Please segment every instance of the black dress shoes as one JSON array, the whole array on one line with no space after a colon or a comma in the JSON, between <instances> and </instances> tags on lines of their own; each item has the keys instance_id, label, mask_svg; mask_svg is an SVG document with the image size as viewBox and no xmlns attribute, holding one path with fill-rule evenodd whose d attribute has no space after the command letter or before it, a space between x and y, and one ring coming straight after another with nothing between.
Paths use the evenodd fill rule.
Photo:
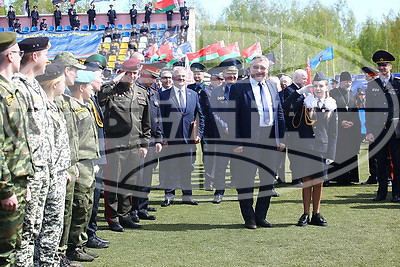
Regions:
<instances>
[{"instance_id":1,"label":"black dress shoes","mask_svg":"<svg viewBox=\"0 0 400 267\"><path fill-rule=\"evenodd\" d=\"M396 203L400 202L400 197L398 196L394 196L391 201L395 203Z\"/></svg>"},{"instance_id":2,"label":"black dress shoes","mask_svg":"<svg viewBox=\"0 0 400 267\"><path fill-rule=\"evenodd\" d=\"M136 210L131 212L131 217L132 221L136 223L140 221L140 219Z\"/></svg>"},{"instance_id":3,"label":"black dress shoes","mask_svg":"<svg viewBox=\"0 0 400 267\"><path fill-rule=\"evenodd\" d=\"M267 228L271 228L273 227L271 223L270 223L264 219L262 220L256 220L256 226L261 227Z\"/></svg>"},{"instance_id":4,"label":"black dress shoes","mask_svg":"<svg viewBox=\"0 0 400 267\"><path fill-rule=\"evenodd\" d=\"M213 200L212 203L216 204L220 204L222 201L223 196L221 195L215 195Z\"/></svg>"},{"instance_id":5,"label":"black dress shoes","mask_svg":"<svg viewBox=\"0 0 400 267\"><path fill-rule=\"evenodd\" d=\"M138 229L142 228L142 226L133 222L134 221L128 220L124 220L122 221L121 219L120 223L123 227L128 228L134 229Z\"/></svg>"},{"instance_id":6,"label":"black dress shoes","mask_svg":"<svg viewBox=\"0 0 400 267\"><path fill-rule=\"evenodd\" d=\"M254 220L249 220L245 221L245 227L248 229L256 229L257 227L257 226Z\"/></svg>"},{"instance_id":7,"label":"black dress shoes","mask_svg":"<svg viewBox=\"0 0 400 267\"><path fill-rule=\"evenodd\" d=\"M158 210L154 207L152 207L148 206L147 209L147 211L151 212L155 212Z\"/></svg>"},{"instance_id":8,"label":"black dress shoes","mask_svg":"<svg viewBox=\"0 0 400 267\"><path fill-rule=\"evenodd\" d=\"M378 184L377 183L377 181L376 180L372 180L368 179L368 180L361 183L361 185Z\"/></svg>"},{"instance_id":9,"label":"black dress shoes","mask_svg":"<svg viewBox=\"0 0 400 267\"><path fill-rule=\"evenodd\" d=\"M96 239L97 238L89 238L87 242L86 243L86 247L99 249L104 248L108 248L109 244Z\"/></svg>"},{"instance_id":10,"label":"black dress shoes","mask_svg":"<svg viewBox=\"0 0 400 267\"><path fill-rule=\"evenodd\" d=\"M324 219L320 213L317 213L313 215L310 222L311 225L322 226L326 226L328 225L326 220Z\"/></svg>"},{"instance_id":11,"label":"black dress shoes","mask_svg":"<svg viewBox=\"0 0 400 267\"><path fill-rule=\"evenodd\" d=\"M139 212L138 215L140 219L147 220L156 220L156 216L148 214L147 212Z\"/></svg>"},{"instance_id":12,"label":"black dress shoes","mask_svg":"<svg viewBox=\"0 0 400 267\"><path fill-rule=\"evenodd\" d=\"M373 200L373 201L377 202L386 200L386 195L385 197L381 195L377 195Z\"/></svg>"},{"instance_id":13,"label":"black dress shoes","mask_svg":"<svg viewBox=\"0 0 400 267\"><path fill-rule=\"evenodd\" d=\"M94 238L101 242L109 244L111 242L108 240L104 240L106 239L101 238L95 234L94 233Z\"/></svg>"},{"instance_id":14,"label":"black dress shoes","mask_svg":"<svg viewBox=\"0 0 400 267\"><path fill-rule=\"evenodd\" d=\"M124 228L118 223L113 223L109 225L109 229L112 231L120 232L124 232Z\"/></svg>"},{"instance_id":15,"label":"black dress shoes","mask_svg":"<svg viewBox=\"0 0 400 267\"><path fill-rule=\"evenodd\" d=\"M305 213L300 217L301 218L297 221L299 222L295 225L300 226L306 226L310 223L309 219L309 215Z\"/></svg>"},{"instance_id":16,"label":"black dress shoes","mask_svg":"<svg viewBox=\"0 0 400 267\"><path fill-rule=\"evenodd\" d=\"M182 202L183 204L192 205L198 205L198 202L192 199L192 197L184 197L182 198Z\"/></svg>"},{"instance_id":17,"label":"black dress shoes","mask_svg":"<svg viewBox=\"0 0 400 267\"><path fill-rule=\"evenodd\" d=\"M173 202L173 200L171 199L166 199L161 203L161 207L165 207L170 206Z\"/></svg>"}]
</instances>

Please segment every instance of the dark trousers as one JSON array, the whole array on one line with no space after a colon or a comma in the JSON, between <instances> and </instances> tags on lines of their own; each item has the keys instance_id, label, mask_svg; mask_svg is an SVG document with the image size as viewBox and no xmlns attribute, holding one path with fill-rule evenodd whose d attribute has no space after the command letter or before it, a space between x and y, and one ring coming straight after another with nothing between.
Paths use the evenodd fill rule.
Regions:
<instances>
[{"instance_id":1,"label":"dark trousers","mask_svg":"<svg viewBox=\"0 0 400 267\"><path fill-rule=\"evenodd\" d=\"M132 26L136 24L137 24L137 19L138 18L134 17L129 18L131 19L131 24Z\"/></svg>"},{"instance_id":2,"label":"dark trousers","mask_svg":"<svg viewBox=\"0 0 400 267\"><path fill-rule=\"evenodd\" d=\"M158 158L155 152L155 147L151 145L148 149L146 158L141 160L143 167L140 171L140 177L138 180L138 189L137 187L138 192L137 196L133 196L133 201L132 210L141 213L147 213L148 201L149 200L148 196L151 190L152 179L153 171L157 164Z\"/></svg>"},{"instance_id":3,"label":"dark trousers","mask_svg":"<svg viewBox=\"0 0 400 267\"><path fill-rule=\"evenodd\" d=\"M192 160L193 152L195 149L195 145L191 144L185 144L179 143L177 144L169 145L163 149L163 155L160 159L160 173L164 173L162 177L165 180L161 182L165 189L165 195L172 198L175 194L175 188L181 188L183 195L191 196L192 194L191 174L192 168Z\"/></svg>"},{"instance_id":4,"label":"dark trousers","mask_svg":"<svg viewBox=\"0 0 400 267\"><path fill-rule=\"evenodd\" d=\"M55 20L55 27L59 26L60 25L60 21L62 20L56 19Z\"/></svg>"},{"instance_id":5,"label":"dark trousers","mask_svg":"<svg viewBox=\"0 0 400 267\"><path fill-rule=\"evenodd\" d=\"M389 154L391 155L394 175L392 185L392 197L400 196L400 139L396 139L395 134L392 135L385 145L378 143L375 146L382 146L376 154L378 183L379 183L377 195L384 198L387 196L388 188L388 177L390 177L390 171L387 166L389 162L388 159ZM380 142L377 140L374 142Z\"/></svg>"},{"instance_id":6,"label":"dark trousers","mask_svg":"<svg viewBox=\"0 0 400 267\"><path fill-rule=\"evenodd\" d=\"M14 23L14 20L10 19L8 19L8 23L9 27L13 27Z\"/></svg>"},{"instance_id":7,"label":"dark trousers","mask_svg":"<svg viewBox=\"0 0 400 267\"><path fill-rule=\"evenodd\" d=\"M152 15L148 14L145 14L145 20L144 18L145 23L149 24L150 22L150 16Z\"/></svg>"},{"instance_id":8,"label":"dark trousers","mask_svg":"<svg viewBox=\"0 0 400 267\"><path fill-rule=\"evenodd\" d=\"M103 176L104 170L102 165L100 165L100 169L99 169L98 173L95 174L95 184L92 211L88 226L86 231L89 239L93 238L98 228L96 221L96 218L98 213L98 209L100 197L100 193L103 186Z\"/></svg>"},{"instance_id":9,"label":"dark trousers","mask_svg":"<svg viewBox=\"0 0 400 267\"><path fill-rule=\"evenodd\" d=\"M37 26L38 20L36 19L32 19L32 27Z\"/></svg>"},{"instance_id":10,"label":"dark trousers","mask_svg":"<svg viewBox=\"0 0 400 267\"><path fill-rule=\"evenodd\" d=\"M235 168L231 169L232 175L236 176L238 197L242 216L245 221L250 220L264 220L269 208L272 192L275 172L277 152L276 147L277 146L275 138L269 138L272 127L262 127L260 129L259 140L255 141L254 147L250 146L245 146L243 152L232 156L231 165L235 165ZM255 208L253 208L253 201L254 185L257 168L259 173L259 192L258 194ZM260 147L264 145L266 147Z\"/></svg>"},{"instance_id":11,"label":"dark trousers","mask_svg":"<svg viewBox=\"0 0 400 267\"><path fill-rule=\"evenodd\" d=\"M90 20L89 18L89 30L91 26L91 25L95 25L95 20L94 19Z\"/></svg>"}]
</instances>

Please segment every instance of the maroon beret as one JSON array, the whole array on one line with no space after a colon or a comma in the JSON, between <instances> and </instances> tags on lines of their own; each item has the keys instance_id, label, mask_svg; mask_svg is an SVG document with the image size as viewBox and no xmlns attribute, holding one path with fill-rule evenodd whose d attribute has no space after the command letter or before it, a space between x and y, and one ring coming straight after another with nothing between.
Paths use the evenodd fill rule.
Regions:
<instances>
[{"instance_id":1,"label":"maroon beret","mask_svg":"<svg viewBox=\"0 0 400 267\"><path fill-rule=\"evenodd\" d=\"M135 71L140 69L141 65L139 60L134 58L133 58L126 60L121 67L122 71Z\"/></svg>"}]
</instances>

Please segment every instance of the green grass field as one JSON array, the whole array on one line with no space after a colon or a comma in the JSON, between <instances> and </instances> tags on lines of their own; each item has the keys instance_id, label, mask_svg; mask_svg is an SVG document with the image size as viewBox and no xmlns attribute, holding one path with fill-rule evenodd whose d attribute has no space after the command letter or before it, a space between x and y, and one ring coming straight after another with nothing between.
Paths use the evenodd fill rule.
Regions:
<instances>
[{"instance_id":1,"label":"green grass field","mask_svg":"<svg viewBox=\"0 0 400 267\"><path fill-rule=\"evenodd\" d=\"M267 217L274 227L252 230L245 229L234 190L228 189L223 202L219 205L211 204L212 192L206 192L200 189L194 191L195 199L201 203L197 206L181 205L179 199L171 207L161 208L160 204L163 199L163 192L155 190L151 194L152 206L157 207L158 211L152 214L158 216L156 221L140 221L144 229L134 230L128 229L123 233L112 232L108 230L101 210L99 220L100 229L96 234L111 241L109 249L94 250L101 256L85 266L400 266L400 204L390 202L390 193L386 202L376 203L372 201L377 188L375 185L332 186L324 189L321 212L328 222L328 227L309 226L301 228L294 225L302 213L301 189L286 186L277 189L281 196L273 199ZM360 180L365 181L369 171L365 165L365 151L360 154ZM194 173L194 181L200 181L199 173Z\"/></svg>"}]
</instances>

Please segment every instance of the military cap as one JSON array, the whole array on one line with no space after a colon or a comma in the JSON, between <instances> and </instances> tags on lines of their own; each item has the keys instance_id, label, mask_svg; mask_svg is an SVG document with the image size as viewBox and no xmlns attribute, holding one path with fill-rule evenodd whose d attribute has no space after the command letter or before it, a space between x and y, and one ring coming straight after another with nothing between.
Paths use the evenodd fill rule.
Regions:
<instances>
[{"instance_id":1,"label":"military cap","mask_svg":"<svg viewBox=\"0 0 400 267\"><path fill-rule=\"evenodd\" d=\"M109 5L109 7L113 7L113 5Z\"/></svg>"},{"instance_id":2,"label":"military cap","mask_svg":"<svg viewBox=\"0 0 400 267\"><path fill-rule=\"evenodd\" d=\"M384 50L379 50L375 52L372 57L372 61L378 64L385 64L390 63L393 61L395 61L395 57L390 53Z\"/></svg>"},{"instance_id":3,"label":"military cap","mask_svg":"<svg viewBox=\"0 0 400 267\"><path fill-rule=\"evenodd\" d=\"M15 32L0 32L0 52L1 52L7 49L12 46L16 43L16 36L17 36Z\"/></svg>"},{"instance_id":4,"label":"military cap","mask_svg":"<svg viewBox=\"0 0 400 267\"><path fill-rule=\"evenodd\" d=\"M54 61L61 61L66 67L70 67L71 66L82 70L86 69L86 67L78 62L79 61L75 59L74 55L70 52L60 52L59 55L58 53L54 59Z\"/></svg>"},{"instance_id":5,"label":"military cap","mask_svg":"<svg viewBox=\"0 0 400 267\"><path fill-rule=\"evenodd\" d=\"M146 63L148 64L142 64L142 71L144 70L151 74L153 77L158 78L160 77L160 70L155 64L151 63Z\"/></svg>"},{"instance_id":6,"label":"military cap","mask_svg":"<svg viewBox=\"0 0 400 267\"><path fill-rule=\"evenodd\" d=\"M96 62L103 68L105 68L107 66L107 62L106 58L102 55L98 54L92 54L94 55L90 55L85 61L85 64L91 62Z\"/></svg>"},{"instance_id":7,"label":"military cap","mask_svg":"<svg viewBox=\"0 0 400 267\"><path fill-rule=\"evenodd\" d=\"M130 58L123 63L121 67L122 71L135 71L140 69L141 65L139 60L135 58Z\"/></svg>"},{"instance_id":8,"label":"military cap","mask_svg":"<svg viewBox=\"0 0 400 267\"><path fill-rule=\"evenodd\" d=\"M28 38L24 39L18 43L20 50L24 51L26 53L34 52L44 50L50 48L49 38L47 37L35 37L31 38Z\"/></svg>"},{"instance_id":9,"label":"military cap","mask_svg":"<svg viewBox=\"0 0 400 267\"><path fill-rule=\"evenodd\" d=\"M377 73L379 72L371 68L367 67L362 67L362 71L366 74L370 76L370 77L374 77L380 75Z\"/></svg>"},{"instance_id":10,"label":"military cap","mask_svg":"<svg viewBox=\"0 0 400 267\"><path fill-rule=\"evenodd\" d=\"M77 77L75 81L76 83L80 83L87 84L93 82L93 81L95 78L95 74L91 71L82 70L78 70L77 73Z\"/></svg>"},{"instance_id":11,"label":"military cap","mask_svg":"<svg viewBox=\"0 0 400 267\"><path fill-rule=\"evenodd\" d=\"M340 75L340 82L345 81L352 81L352 78L350 73L346 71L344 73L343 71Z\"/></svg>"},{"instance_id":12,"label":"military cap","mask_svg":"<svg viewBox=\"0 0 400 267\"><path fill-rule=\"evenodd\" d=\"M214 67L208 70L207 73L208 73L212 76L214 76L219 79L223 80L224 79L222 75L222 71L220 67L219 69L218 65L217 67Z\"/></svg>"},{"instance_id":13,"label":"military cap","mask_svg":"<svg viewBox=\"0 0 400 267\"><path fill-rule=\"evenodd\" d=\"M322 81L327 80L327 79L324 74L325 73L319 72L317 72L314 77L313 82L316 81Z\"/></svg>"},{"instance_id":14,"label":"military cap","mask_svg":"<svg viewBox=\"0 0 400 267\"><path fill-rule=\"evenodd\" d=\"M59 8L61 6L57 5L55 7Z\"/></svg>"},{"instance_id":15,"label":"military cap","mask_svg":"<svg viewBox=\"0 0 400 267\"><path fill-rule=\"evenodd\" d=\"M55 62L50 64L49 64L46 66L44 74L36 77L37 80L41 83L41 82L53 80L63 75L65 66L64 65L62 62Z\"/></svg>"},{"instance_id":16,"label":"military cap","mask_svg":"<svg viewBox=\"0 0 400 267\"><path fill-rule=\"evenodd\" d=\"M206 67L202 64L197 62L190 65L190 67L191 71L194 72L205 72L207 70Z\"/></svg>"},{"instance_id":17,"label":"military cap","mask_svg":"<svg viewBox=\"0 0 400 267\"><path fill-rule=\"evenodd\" d=\"M248 69L244 68L242 69L240 69L238 73L238 78L243 78L249 75L249 73Z\"/></svg>"},{"instance_id":18,"label":"military cap","mask_svg":"<svg viewBox=\"0 0 400 267\"><path fill-rule=\"evenodd\" d=\"M336 79L332 79L331 82L331 84L335 83L339 83Z\"/></svg>"},{"instance_id":19,"label":"military cap","mask_svg":"<svg viewBox=\"0 0 400 267\"><path fill-rule=\"evenodd\" d=\"M232 58L230 58L223 61L219 64L219 67L226 69L232 66L236 68L238 70L242 68L242 62L240 60ZM231 70L233 69L232 67Z\"/></svg>"}]
</instances>

